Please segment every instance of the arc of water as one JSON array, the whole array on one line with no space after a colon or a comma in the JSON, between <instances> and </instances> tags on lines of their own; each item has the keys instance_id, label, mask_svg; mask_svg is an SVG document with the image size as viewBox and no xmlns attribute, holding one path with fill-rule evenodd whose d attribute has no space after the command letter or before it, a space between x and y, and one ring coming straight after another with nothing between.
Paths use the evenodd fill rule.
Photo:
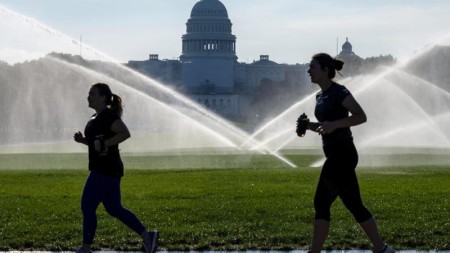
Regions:
<instances>
[{"instance_id":1,"label":"arc of water","mask_svg":"<svg viewBox=\"0 0 450 253\"><path fill-rule=\"evenodd\" d=\"M248 135L242 131L228 123L220 117L196 104L194 102L180 94L164 86L159 84L158 87L162 86L163 90L167 92L170 95L172 95L180 101L192 108L199 111L202 115L211 119L232 132L240 139L244 140L248 139ZM265 154L270 154L276 157L287 164L292 167L296 167L297 166L281 155L269 149L265 148L256 151ZM120 64L119 67L132 72L141 78L147 81L152 81L151 85L155 85L157 82L142 74L136 72ZM257 140L251 139L252 144L256 145L259 143ZM239 146L242 148L243 145Z\"/></svg>"},{"instance_id":2,"label":"arc of water","mask_svg":"<svg viewBox=\"0 0 450 253\"><path fill-rule=\"evenodd\" d=\"M423 122L416 123L416 125L424 125L428 124L429 125L431 124L434 128L436 130L440 132L440 135L445 137L450 145L450 141L449 139L436 124L436 123L433 119L433 118L428 115L411 96L399 88L389 81L397 90L399 92L405 95L409 102L414 106L417 111L421 113L422 117L420 118L426 118L425 122L421 121ZM400 132L405 130L411 128L411 124L412 123L408 122L408 126L400 126L395 129L394 129L386 134L382 134L375 136L369 140L365 141L366 145L368 145L372 142L382 137L383 136L388 136L392 134Z\"/></svg>"},{"instance_id":3,"label":"arc of water","mask_svg":"<svg viewBox=\"0 0 450 253\"><path fill-rule=\"evenodd\" d=\"M410 124L407 128L400 126L391 130L391 131L374 136L372 138L360 143L359 145L363 148L367 147L372 143L378 140L388 138L392 136L394 136L405 131L406 130L413 131L422 128L427 125L428 122L418 122ZM450 144L450 142L447 136L443 135L447 138L447 148ZM448 115L449 114L445 115L448 116Z\"/></svg>"},{"instance_id":4,"label":"arc of water","mask_svg":"<svg viewBox=\"0 0 450 253\"><path fill-rule=\"evenodd\" d=\"M272 141L281 137L281 136L285 136L287 133L291 133L292 136L295 128L289 128L287 129L282 131L275 134L269 138L267 138L263 141L259 143L259 144L252 147L251 150L255 150L259 149Z\"/></svg>"},{"instance_id":5,"label":"arc of water","mask_svg":"<svg viewBox=\"0 0 450 253\"><path fill-rule=\"evenodd\" d=\"M286 146L287 144L291 142L298 137L291 135L284 141L284 142L274 149L274 151L279 152L279 150Z\"/></svg>"},{"instance_id":6,"label":"arc of water","mask_svg":"<svg viewBox=\"0 0 450 253\"><path fill-rule=\"evenodd\" d=\"M147 94L141 91L127 85L119 81L100 73L94 71L85 67L75 64L70 63L53 57L48 57L52 60L65 65L84 74L90 74L88 75L99 77L99 79L109 80L112 83L118 83L123 87L127 89L131 90L135 92L139 95L156 103L166 109L174 113L179 116L192 120L193 123L200 128L212 134L225 144L226 144L237 149L241 148L227 138L219 133L210 129L196 120L192 118L187 115L182 113L166 104L160 101L155 99Z\"/></svg>"},{"instance_id":7,"label":"arc of water","mask_svg":"<svg viewBox=\"0 0 450 253\"><path fill-rule=\"evenodd\" d=\"M362 85L358 85L352 93L356 95L361 92L373 85L377 83L382 79L396 71L400 71L407 63L412 61L420 57L424 54L431 50L432 46L428 46L430 47L425 47L418 51L407 59L408 60L404 62L400 62L393 66L389 68L387 68L368 82L366 82ZM264 125L249 137L253 139L258 135L283 118L289 113L291 112L306 101L314 96L315 92L304 99L294 104L286 110L280 114L280 115ZM266 141L262 140L264 144L275 139L281 135L275 133L266 137ZM284 142L284 145L281 145L276 149L277 151L289 143L295 137L291 137L289 141ZM342 82L345 83L352 83L356 81L355 79L349 79ZM317 164L313 164L312 166L317 166L323 163L323 161L318 161ZM440 41L446 40L450 35L445 36ZM436 45L439 41L435 43Z\"/></svg>"},{"instance_id":8,"label":"arc of water","mask_svg":"<svg viewBox=\"0 0 450 253\"><path fill-rule=\"evenodd\" d=\"M173 97L177 99L183 103L197 110L205 116L212 119L232 132L238 136L243 139L247 139L247 135L242 131L232 126L224 120L216 115L210 112L195 104L189 99L148 77L141 74L122 65L118 61L85 44L81 44L81 42L77 40L73 39L68 36L49 27L33 19L8 9L0 5L0 9L5 12L11 15L17 16L45 31L59 37L81 46L111 62L116 64L121 69L131 72L137 76L147 81L146 83L151 85ZM262 152L274 155L276 157L291 166L295 167L295 165L290 162L286 159L270 150L263 150ZM254 140L252 140L253 143L258 143Z\"/></svg>"},{"instance_id":9,"label":"arc of water","mask_svg":"<svg viewBox=\"0 0 450 253\"><path fill-rule=\"evenodd\" d=\"M65 39L78 46L82 46L86 49L103 58L115 62L119 62L104 54L99 51L94 49L86 44L82 44L79 40L74 39L60 32L59 32L48 26L43 24L36 20L32 18L19 13L9 9L5 7L0 4L0 10L3 12L7 13L9 15L15 16L23 20L28 23L32 24L35 27L45 32L56 36Z\"/></svg>"},{"instance_id":10,"label":"arc of water","mask_svg":"<svg viewBox=\"0 0 450 253\"><path fill-rule=\"evenodd\" d=\"M279 115L264 125L256 131L250 136L248 140L254 140L256 137L258 135L268 128L300 106L304 104L309 100L315 97L316 93L317 92L314 92L309 95L300 101L294 104L287 109ZM379 80L393 71L392 69L388 69L388 70L384 72L370 82L366 83L365 83L364 87L362 87L358 90L362 90L365 86L366 87L370 86L374 84ZM355 81L352 79L348 79L348 82ZM272 139L274 137L269 136L268 139ZM244 146L247 142L247 141L243 143ZM358 91L354 92L357 93Z\"/></svg>"},{"instance_id":11,"label":"arc of water","mask_svg":"<svg viewBox=\"0 0 450 253\"><path fill-rule=\"evenodd\" d=\"M254 142L256 137L257 136L265 130L274 124L285 116L290 113L298 107L302 105L307 101L315 96L315 93L311 94L300 101L294 104L287 109L279 115L261 127L250 136L249 137L241 146L245 145L249 142ZM295 123L294 121L293 124Z\"/></svg>"},{"instance_id":12,"label":"arc of water","mask_svg":"<svg viewBox=\"0 0 450 253\"><path fill-rule=\"evenodd\" d=\"M433 83L418 76L413 75L409 73L408 72L401 69L398 69L397 72L398 73L408 77L412 79L417 80L432 87L440 92L446 94L450 99L450 92L449 92L446 90Z\"/></svg>"},{"instance_id":13,"label":"arc of water","mask_svg":"<svg viewBox=\"0 0 450 253\"><path fill-rule=\"evenodd\" d=\"M86 44L83 44L79 41L68 36L45 25L33 19L8 9L0 5L0 8L4 11L10 14L20 17L25 20L34 24L39 28L71 42L81 46L86 49L103 58L113 63L118 67L124 70L132 73L145 81L149 84L173 97L183 103L197 110L205 116L211 118L228 129L234 132L241 137L245 137L247 135L245 133L237 128L226 122L221 118L213 113L196 104L191 100L169 88L150 78L123 65L117 60Z\"/></svg>"}]
</instances>

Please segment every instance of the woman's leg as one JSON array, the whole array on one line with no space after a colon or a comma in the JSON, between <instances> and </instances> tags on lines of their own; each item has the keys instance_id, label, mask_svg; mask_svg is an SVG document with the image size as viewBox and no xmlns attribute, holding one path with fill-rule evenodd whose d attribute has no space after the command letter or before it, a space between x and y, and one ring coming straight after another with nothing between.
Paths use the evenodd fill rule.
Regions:
<instances>
[{"instance_id":1,"label":"woman's leg","mask_svg":"<svg viewBox=\"0 0 450 253\"><path fill-rule=\"evenodd\" d=\"M91 172L88 177L85 184L83 191L81 202L81 208L83 216L83 243L82 248L86 250L90 250L90 247L93 242L97 226L97 222L96 211L101 201L102 197L102 187L104 183L97 173Z\"/></svg>"},{"instance_id":2,"label":"woman's leg","mask_svg":"<svg viewBox=\"0 0 450 253\"><path fill-rule=\"evenodd\" d=\"M121 194L120 185L121 181L120 178L111 178L111 184L110 188L108 192L102 201L107 212L112 216L116 218L126 225L135 232L139 235L145 239L148 235L145 227L134 214L129 210L124 208L121 203Z\"/></svg>"},{"instance_id":3,"label":"woman's leg","mask_svg":"<svg viewBox=\"0 0 450 253\"><path fill-rule=\"evenodd\" d=\"M321 219L316 219L314 224L313 239L311 249L310 248L311 253L320 253L321 250L325 241L328 236L330 221Z\"/></svg>"},{"instance_id":4,"label":"woman's leg","mask_svg":"<svg viewBox=\"0 0 450 253\"><path fill-rule=\"evenodd\" d=\"M322 170L317 187L314 199L315 217L313 236L313 239L311 249L311 253L319 253L321 250L325 241L328 236L329 229L331 216L330 210L332 204L337 197L337 193L333 189L326 178L327 173L330 168L329 166L333 164L331 162L328 158L322 169Z\"/></svg>"},{"instance_id":5,"label":"woman's leg","mask_svg":"<svg viewBox=\"0 0 450 253\"><path fill-rule=\"evenodd\" d=\"M367 236L373 245L374 251L375 252L381 252L385 245L385 244L380 235L379 232L376 221L372 216L371 218L366 221L359 223L360 226Z\"/></svg>"},{"instance_id":6,"label":"woman's leg","mask_svg":"<svg viewBox=\"0 0 450 253\"><path fill-rule=\"evenodd\" d=\"M358 160L358 155L355 147L353 143L349 143L348 145L345 145L343 149L345 153L341 155L341 166L343 178L338 182L342 183L339 186L339 195L346 207L352 214L373 245L374 249L374 252L380 252L385 245L379 233L376 222L371 213L364 205L361 197L359 184L355 170Z\"/></svg>"}]
</instances>

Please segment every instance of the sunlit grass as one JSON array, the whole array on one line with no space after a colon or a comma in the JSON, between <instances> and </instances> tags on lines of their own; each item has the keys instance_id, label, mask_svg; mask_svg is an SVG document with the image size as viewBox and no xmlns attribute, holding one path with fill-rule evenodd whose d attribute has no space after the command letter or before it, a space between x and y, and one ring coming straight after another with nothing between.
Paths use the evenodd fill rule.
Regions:
<instances>
[{"instance_id":1,"label":"sunlit grass","mask_svg":"<svg viewBox=\"0 0 450 253\"><path fill-rule=\"evenodd\" d=\"M137 215L149 229L156 228L161 232L160 247L167 250L210 249L220 250L269 249L306 249L311 241L313 217L313 197L320 169L307 167L317 156L288 156L300 167L293 169L281 164L276 159L266 156L249 156L229 155L210 157L187 156L125 156L124 161L128 168L122 182L123 204ZM81 239L81 223L80 200L82 188L87 175L85 154L60 156L55 155L64 165L48 161L41 156L3 155L0 169L0 250L70 250L79 246ZM364 202L377 218L381 232L386 241L398 249L448 250L450 240L450 224L448 218L450 207L450 167L441 166L395 167L359 168L358 173ZM333 206L330 236L326 243L326 249L370 249L370 245L349 213L338 199ZM112 218L100 207L98 211L99 221L95 247L119 250L141 250L140 239L123 225ZM169 164L175 160L183 160L198 165L203 169L158 169L158 164ZM236 166L231 169L211 169L206 166L212 160L216 163L234 162ZM8 160L20 159L18 167ZM236 164L245 164L242 168Z\"/></svg>"}]
</instances>

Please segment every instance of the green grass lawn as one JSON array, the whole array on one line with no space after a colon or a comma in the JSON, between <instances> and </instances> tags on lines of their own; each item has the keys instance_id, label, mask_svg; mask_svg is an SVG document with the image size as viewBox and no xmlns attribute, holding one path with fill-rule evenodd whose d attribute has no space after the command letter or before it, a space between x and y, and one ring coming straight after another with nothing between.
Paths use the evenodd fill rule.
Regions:
<instances>
[{"instance_id":1,"label":"green grass lawn","mask_svg":"<svg viewBox=\"0 0 450 253\"><path fill-rule=\"evenodd\" d=\"M313 206L313 197L320 169L307 167L318 158L314 155L290 155L289 158L297 164L299 168L289 168L270 156L256 155L243 155L202 156L187 155L183 156L124 156L126 174L122 181L123 204L137 215L149 229L156 228L161 232L160 248L168 250L187 250L304 249L310 244L314 213ZM86 154L67 154L23 155L0 155L0 250L71 250L79 246L81 239L81 225L80 198L86 175ZM377 218L382 235L388 243L397 249L438 250L448 250L450 246L450 166L420 166L413 167L400 167L358 168L358 174L364 202ZM330 236L325 245L327 249L370 249L370 245L358 226L338 199L333 206ZM119 222L107 215L102 206L98 210L98 227L95 243L96 249L141 250L140 238ZM172 165L185 163L184 169L169 169ZM230 169L218 169L220 165L229 165ZM190 169L195 166L202 169Z\"/></svg>"}]
</instances>

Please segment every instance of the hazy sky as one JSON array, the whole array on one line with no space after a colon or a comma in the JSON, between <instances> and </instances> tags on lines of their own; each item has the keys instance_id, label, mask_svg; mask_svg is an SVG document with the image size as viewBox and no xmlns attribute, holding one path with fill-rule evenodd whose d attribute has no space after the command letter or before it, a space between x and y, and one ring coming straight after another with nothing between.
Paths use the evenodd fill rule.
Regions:
<instances>
[{"instance_id":1,"label":"hazy sky","mask_svg":"<svg viewBox=\"0 0 450 253\"><path fill-rule=\"evenodd\" d=\"M353 47L353 51L363 58L373 56L390 54L401 60L427 45L447 37L446 45L450 34L450 0L309 0L220 0L226 7L233 26L233 34L237 36L237 54L240 62L249 62L259 59L260 54L270 54L270 59L279 63L307 63L313 53L322 52L336 54L336 43L338 38L340 49L347 36ZM160 54L160 59L180 57L181 51L181 37L186 31L186 24L193 6L199 0L5 0L0 0L0 5L34 19L47 26L78 40L81 34L83 42L118 60L125 62L129 60L146 60L150 53ZM0 51L4 46L1 38L9 34L0 34Z\"/></svg>"}]
</instances>

